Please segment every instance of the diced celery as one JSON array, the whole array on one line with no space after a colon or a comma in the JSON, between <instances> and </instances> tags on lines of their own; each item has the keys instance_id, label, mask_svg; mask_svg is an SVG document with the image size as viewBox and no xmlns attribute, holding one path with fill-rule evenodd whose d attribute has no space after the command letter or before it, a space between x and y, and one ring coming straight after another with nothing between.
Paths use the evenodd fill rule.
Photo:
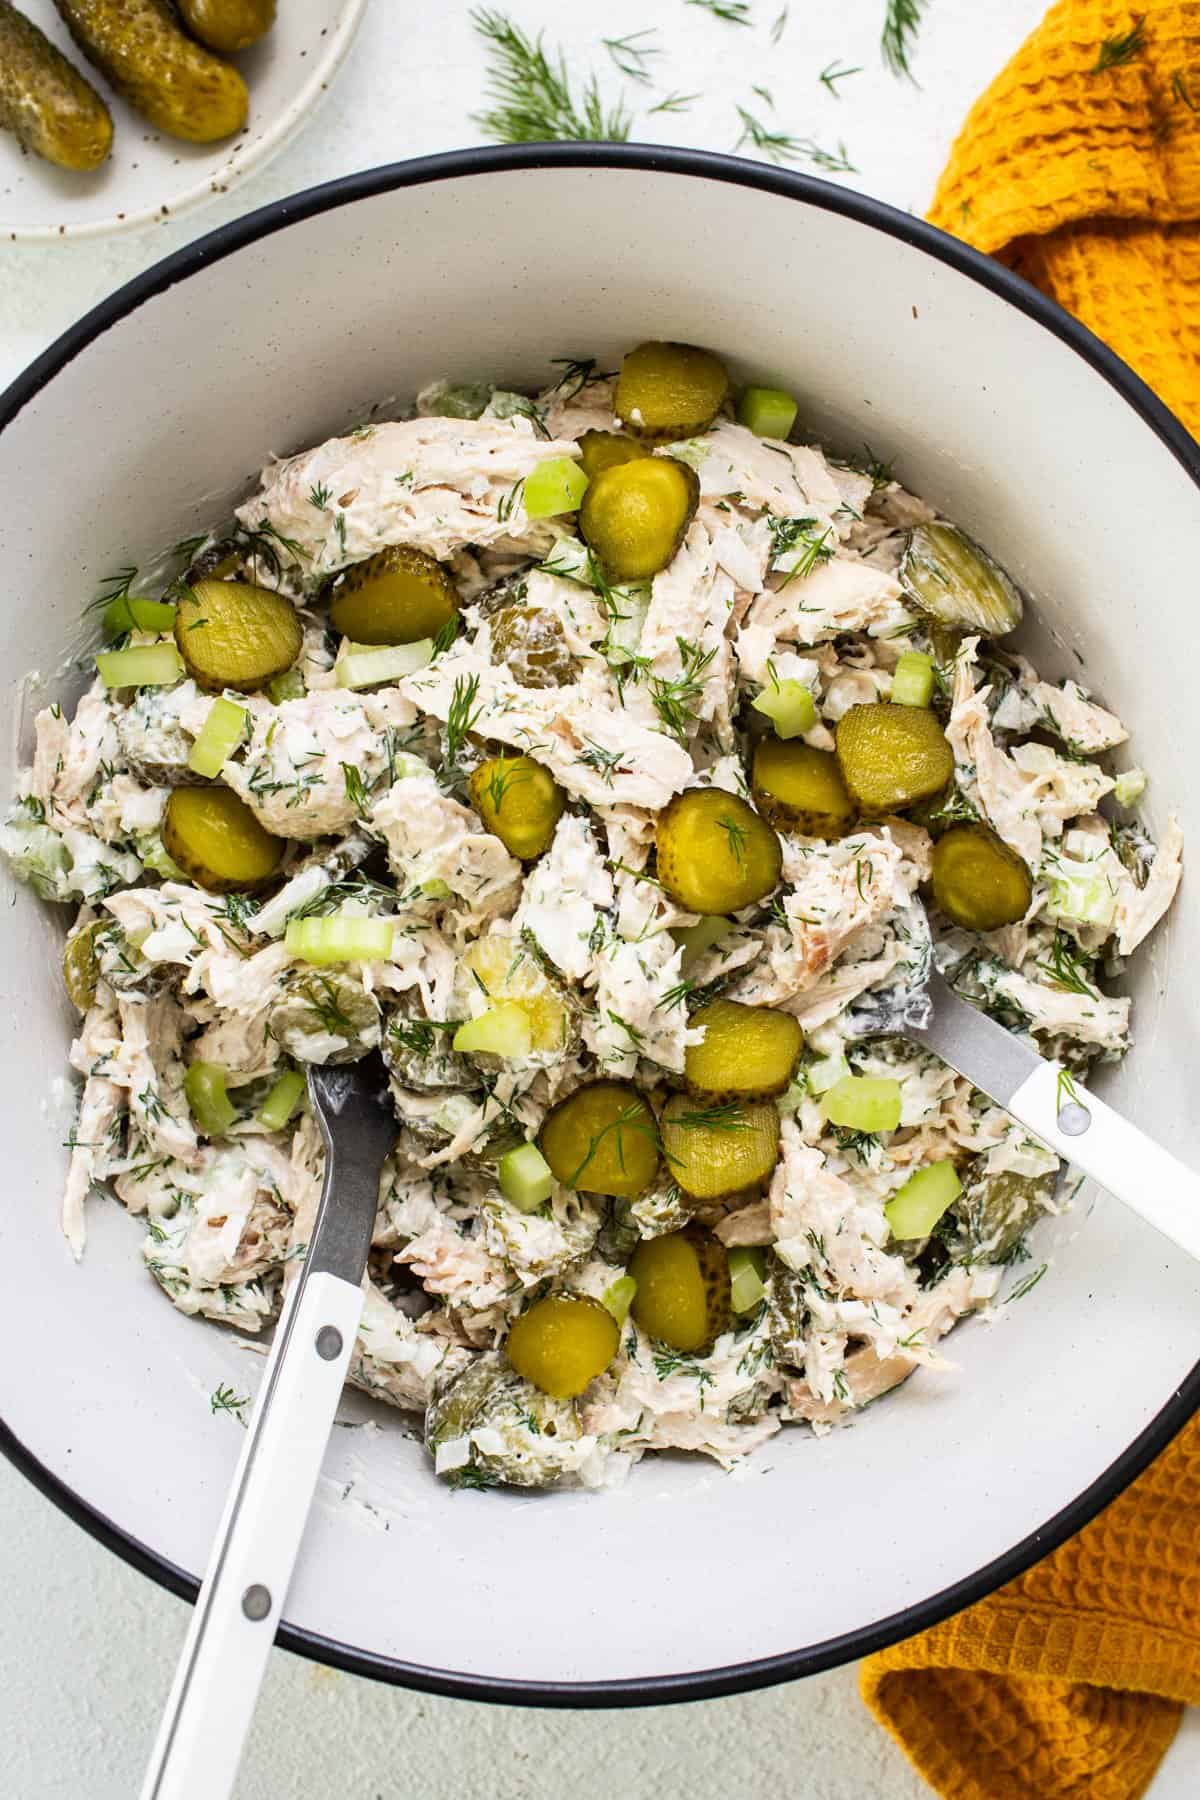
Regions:
<instances>
[{"instance_id":1,"label":"diced celery","mask_svg":"<svg viewBox=\"0 0 1200 1800\"><path fill-rule=\"evenodd\" d=\"M268 683L266 689L269 698L277 705L289 700L303 697L307 691L303 676L296 666L272 678Z\"/></svg>"},{"instance_id":2,"label":"diced celery","mask_svg":"<svg viewBox=\"0 0 1200 1800\"><path fill-rule=\"evenodd\" d=\"M810 731L817 722L817 713L811 690L803 683L792 678L770 683L752 700L752 708L772 720L776 736L782 739L790 739Z\"/></svg>"},{"instance_id":3,"label":"diced celery","mask_svg":"<svg viewBox=\"0 0 1200 1800\"><path fill-rule=\"evenodd\" d=\"M851 1076L850 1066L841 1052L813 1063L805 1071L809 1090L817 1096L825 1093L839 1082Z\"/></svg>"},{"instance_id":4,"label":"diced celery","mask_svg":"<svg viewBox=\"0 0 1200 1800\"><path fill-rule=\"evenodd\" d=\"M932 657L924 653L910 650L902 653L898 660L893 676L891 699L893 703L919 707L928 707L932 700L934 685L934 665Z\"/></svg>"},{"instance_id":5,"label":"diced celery","mask_svg":"<svg viewBox=\"0 0 1200 1800\"><path fill-rule=\"evenodd\" d=\"M892 1078L849 1075L841 1078L824 1095L824 1111L831 1122L840 1127L866 1133L895 1130L899 1125L902 1105L900 1082Z\"/></svg>"},{"instance_id":6,"label":"diced celery","mask_svg":"<svg viewBox=\"0 0 1200 1800\"><path fill-rule=\"evenodd\" d=\"M623 1275L612 1282L602 1295L602 1303L617 1321L618 1325L623 1326L626 1320L638 1286L636 1279L628 1275Z\"/></svg>"},{"instance_id":7,"label":"diced celery","mask_svg":"<svg viewBox=\"0 0 1200 1800\"><path fill-rule=\"evenodd\" d=\"M172 630L176 609L170 604L124 594L113 600L104 611L103 628L107 637L114 638L122 636L135 629L143 631L160 633Z\"/></svg>"},{"instance_id":8,"label":"diced celery","mask_svg":"<svg viewBox=\"0 0 1200 1800\"><path fill-rule=\"evenodd\" d=\"M1136 766L1117 775L1113 792L1116 800L1122 807L1132 807L1141 799L1147 785L1147 776L1145 770Z\"/></svg>"},{"instance_id":9,"label":"diced celery","mask_svg":"<svg viewBox=\"0 0 1200 1800\"><path fill-rule=\"evenodd\" d=\"M480 1113L481 1103L464 1093L450 1093L441 1101L433 1115L433 1124L449 1138L455 1137Z\"/></svg>"},{"instance_id":10,"label":"diced celery","mask_svg":"<svg viewBox=\"0 0 1200 1800\"><path fill-rule=\"evenodd\" d=\"M387 960L391 955L395 921L389 918L340 914L322 917L308 917L289 920L286 928L285 943L288 953L315 966L354 961L370 962Z\"/></svg>"},{"instance_id":11,"label":"diced celery","mask_svg":"<svg viewBox=\"0 0 1200 1800\"><path fill-rule=\"evenodd\" d=\"M223 1137L237 1121L238 1114L227 1094L227 1071L220 1065L204 1062L194 1062L188 1067L184 1082L185 1092L192 1115L201 1132L208 1137Z\"/></svg>"},{"instance_id":12,"label":"diced celery","mask_svg":"<svg viewBox=\"0 0 1200 1800\"><path fill-rule=\"evenodd\" d=\"M554 1180L551 1169L534 1142L526 1142L506 1152L500 1159L498 1166L498 1178L502 1193L522 1212L532 1212L549 1198L553 1190Z\"/></svg>"},{"instance_id":13,"label":"diced celery","mask_svg":"<svg viewBox=\"0 0 1200 1800\"><path fill-rule=\"evenodd\" d=\"M1109 878L1094 864L1061 856L1053 866L1053 876L1049 884L1048 911L1058 919L1078 924L1111 928L1116 910L1116 894Z\"/></svg>"},{"instance_id":14,"label":"diced celery","mask_svg":"<svg viewBox=\"0 0 1200 1800\"><path fill-rule=\"evenodd\" d=\"M578 510L588 486L588 478L577 461L567 458L552 458L537 464L526 478L523 495L523 505L527 517L531 519L556 516Z\"/></svg>"},{"instance_id":15,"label":"diced celery","mask_svg":"<svg viewBox=\"0 0 1200 1800\"><path fill-rule=\"evenodd\" d=\"M298 1071L290 1070L279 1077L258 1112L258 1121L269 1131L280 1131L289 1123L302 1102L306 1088L306 1078Z\"/></svg>"},{"instance_id":16,"label":"diced celery","mask_svg":"<svg viewBox=\"0 0 1200 1800\"><path fill-rule=\"evenodd\" d=\"M723 915L707 915L701 917L695 926L671 929L671 937L682 950L681 967L684 973L704 954L721 940L731 928L733 922Z\"/></svg>"},{"instance_id":17,"label":"diced celery","mask_svg":"<svg viewBox=\"0 0 1200 1800\"><path fill-rule=\"evenodd\" d=\"M160 834L156 831L139 836L135 841L137 854L146 869L166 880L187 882L189 878L186 873L167 852Z\"/></svg>"},{"instance_id":18,"label":"diced celery","mask_svg":"<svg viewBox=\"0 0 1200 1800\"><path fill-rule=\"evenodd\" d=\"M344 640L335 665L337 683L341 688L358 689L390 683L412 674L427 666L434 656L434 642L431 637L407 644L376 646L360 645Z\"/></svg>"},{"instance_id":19,"label":"diced celery","mask_svg":"<svg viewBox=\"0 0 1200 1800\"><path fill-rule=\"evenodd\" d=\"M737 1246L728 1252L732 1307L735 1314L744 1314L754 1309L766 1295L763 1274L767 1263L762 1249Z\"/></svg>"},{"instance_id":20,"label":"diced celery","mask_svg":"<svg viewBox=\"0 0 1200 1800\"><path fill-rule=\"evenodd\" d=\"M963 1190L954 1163L943 1161L922 1168L913 1174L885 1206L884 1211L893 1237L899 1240L912 1240L927 1237L948 1208Z\"/></svg>"},{"instance_id":21,"label":"diced celery","mask_svg":"<svg viewBox=\"0 0 1200 1800\"><path fill-rule=\"evenodd\" d=\"M462 1024L453 1036L452 1047L456 1052L473 1053L488 1053L513 1059L521 1058L529 1054L532 1042L532 1032L529 1018L524 1008L514 1002L500 1002L477 1017Z\"/></svg>"},{"instance_id":22,"label":"diced celery","mask_svg":"<svg viewBox=\"0 0 1200 1800\"><path fill-rule=\"evenodd\" d=\"M188 758L188 769L205 778L217 777L245 734L249 719L247 710L222 697L214 701L194 742Z\"/></svg>"},{"instance_id":23,"label":"diced celery","mask_svg":"<svg viewBox=\"0 0 1200 1800\"><path fill-rule=\"evenodd\" d=\"M787 1089L776 1100L776 1106L781 1116L790 1117L800 1111L809 1092L805 1078L801 1075L790 1083Z\"/></svg>"},{"instance_id":24,"label":"diced celery","mask_svg":"<svg viewBox=\"0 0 1200 1800\"><path fill-rule=\"evenodd\" d=\"M173 642L99 653L95 659L98 672L107 688L163 686L172 685L182 679L185 673L182 661Z\"/></svg>"},{"instance_id":25,"label":"diced celery","mask_svg":"<svg viewBox=\"0 0 1200 1800\"><path fill-rule=\"evenodd\" d=\"M737 407L737 421L760 437L786 440L794 425L799 407L795 399L785 391L751 385L743 391Z\"/></svg>"},{"instance_id":26,"label":"diced celery","mask_svg":"<svg viewBox=\"0 0 1200 1800\"><path fill-rule=\"evenodd\" d=\"M452 891L448 884L440 878L433 878L420 884L420 890L424 898L441 901L451 898Z\"/></svg>"}]
</instances>

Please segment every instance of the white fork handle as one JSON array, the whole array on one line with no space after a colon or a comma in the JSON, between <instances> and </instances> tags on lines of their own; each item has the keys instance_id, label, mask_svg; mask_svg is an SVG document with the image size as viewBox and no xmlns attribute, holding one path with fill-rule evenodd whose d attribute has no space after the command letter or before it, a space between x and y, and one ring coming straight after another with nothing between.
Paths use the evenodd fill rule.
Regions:
<instances>
[{"instance_id":1,"label":"white fork handle","mask_svg":"<svg viewBox=\"0 0 1200 1800\"><path fill-rule=\"evenodd\" d=\"M1200 1260L1200 1177L1076 1081L1066 1077L1058 1064L1043 1062L1004 1101L1007 1110L1036 1135L1191 1256Z\"/></svg>"},{"instance_id":2,"label":"white fork handle","mask_svg":"<svg viewBox=\"0 0 1200 1800\"><path fill-rule=\"evenodd\" d=\"M232 1793L241 1752L293 1571L361 1317L363 1290L332 1274L320 1271L295 1284L277 1329L245 1445L194 1612L142 1791L142 1800L223 1800Z\"/></svg>"}]
</instances>

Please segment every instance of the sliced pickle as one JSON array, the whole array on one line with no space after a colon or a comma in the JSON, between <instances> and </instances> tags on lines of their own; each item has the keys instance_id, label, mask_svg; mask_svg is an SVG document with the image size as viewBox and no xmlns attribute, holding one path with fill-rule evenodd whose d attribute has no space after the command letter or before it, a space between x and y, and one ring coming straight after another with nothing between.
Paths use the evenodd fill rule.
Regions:
<instances>
[{"instance_id":1,"label":"sliced pickle","mask_svg":"<svg viewBox=\"0 0 1200 1800\"><path fill-rule=\"evenodd\" d=\"M611 1312L600 1301L584 1296L550 1295L538 1301L514 1321L504 1347L512 1369L540 1390L557 1399L573 1399L609 1366L620 1347L620 1329Z\"/></svg>"},{"instance_id":2,"label":"sliced pickle","mask_svg":"<svg viewBox=\"0 0 1200 1800\"><path fill-rule=\"evenodd\" d=\"M622 424L640 436L661 441L690 437L709 428L730 392L728 373L720 359L707 350L680 343L650 341L642 344L625 356L616 387L614 409Z\"/></svg>"},{"instance_id":3,"label":"sliced pickle","mask_svg":"<svg viewBox=\"0 0 1200 1800\"><path fill-rule=\"evenodd\" d=\"M540 1147L557 1180L567 1187L620 1198L636 1198L651 1185L659 1166L658 1140L653 1112L641 1093L629 1083L601 1080L582 1087L552 1108L545 1118L538 1139Z\"/></svg>"},{"instance_id":4,"label":"sliced pickle","mask_svg":"<svg viewBox=\"0 0 1200 1800\"><path fill-rule=\"evenodd\" d=\"M908 534L898 573L906 592L920 610L943 624L993 637L1012 631L1022 619L1023 605L1021 592L1003 569L982 548L958 528L945 523L919 524Z\"/></svg>"},{"instance_id":5,"label":"sliced pickle","mask_svg":"<svg viewBox=\"0 0 1200 1800\"><path fill-rule=\"evenodd\" d=\"M864 816L876 818L898 811L942 791L954 774L954 756L935 713L923 709L876 702L853 706L836 725L836 754L848 792Z\"/></svg>"},{"instance_id":6,"label":"sliced pickle","mask_svg":"<svg viewBox=\"0 0 1200 1800\"><path fill-rule=\"evenodd\" d=\"M845 834L853 824L855 812L835 753L794 741L764 737L755 748L752 776L752 794L759 811L771 822L809 836L835 840Z\"/></svg>"},{"instance_id":7,"label":"sliced pickle","mask_svg":"<svg viewBox=\"0 0 1200 1800\"><path fill-rule=\"evenodd\" d=\"M667 456L652 456L614 465L598 474L590 483L579 513L580 531L612 580L622 582L648 579L669 565L686 533L699 503L699 481L692 468Z\"/></svg>"},{"instance_id":8,"label":"sliced pickle","mask_svg":"<svg viewBox=\"0 0 1200 1800\"><path fill-rule=\"evenodd\" d=\"M734 912L767 896L779 883L783 855L777 834L747 802L718 788L694 789L677 796L658 817L656 829L658 879L670 895L685 909L702 915Z\"/></svg>"},{"instance_id":9,"label":"sliced pickle","mask_svg":"<svg viewBox=\"0 0 1200 1800\"><path fill-rule=\"evenodd\" d=\"M650 453L648 446L634 437L596 430L588 430L579 439L580 460L584 471L590 480L605 469L624 463L641 459Z\"/></svg>"},{"instance_id":10,"label":"sliced pickle","mask_svg":"<svg viewBox=\"0 0 1200 1800\"><path fill-rule=\"evenodd\" d=\"M441 563L421 550L407 546L392 546L349 568L333 591L329 617L334 629L358 644L407 644L436 636L459 611L459 596L455 584Z\"/></svg>"},{"instance_id":11,"label":"sliced pickle","mask_svg":"<svg viewBox=\"0 0 1200 1800\"><path fill-rule=\"evenodd\" d=\"M525 861L538 857L548 848L565 805L565 794L546 769L529 757L502 755L483 761L470 775L470 797L488 831L499 837L511 854Z\"/></svg>"},{"instance_id":12,"label":"sliced pickle","mask_svg":"<svg viewBox=\"0 0 1200 1800\"><path fill-rule=\"evenodd\" d=\"M247 692L261 690L273 678L286 672L296 660L302 647L303 629L295 608L285 596L244 582L205 579L184 590L176 608L174 631L176 644L190 675L204 690L218 692L226 688Z\"/></svg>"},{"instance_id":13,"label":"sliced pickle","mask_svg":"<svg viewBox=\"0 0 1200 1800\"><path fill-rule=\"evenodd\" d=\"M663 1109L660 1122L663 1153L672 1176L684 1194L697 1201L717 1200L764 1183L773 1171L778 1154L780 1128L778 1111L772 1100L718 1103L687 1095L675 1095Z\"/></svg>"},{"instance_id":14,"label":"sliced pickle","mask_svg":"<svg viewBox=\"0 0 1200 1800\"><path fill-rule=\"evenodd\" d=\"M559 1051L566 1046L572 1034L572 1017L563 993L539 962L523 946L520 940L499 931L476 940L463 954L462 963L477 991L481 988L494 1005L516 1004L526 1013L530 1028L530 1050L535 1053Z\"/></svg>"},{"instance_id":15,"label":"sliced pickle","mask_svg":"<svg viewBox=\"0 0 1200 1800\"><path fill-rule=\"evenodd\" d=\"M732 1326L732 1304L728 1252L715 1235L692 1223L681 1230L639 1243L630 1262L629 1273L638 1284L630 1312L645 1333L680 1352L692 1355L708 1355L718 1337Z\"/></svg>"},{"instance_id":16,"label":"sliced pickle","mask_svg":"<svg viewBox=\"0 0 1200 1800\"><path fill-rule=\"evenodd\" d=\"M549 609L519 605L505 606L492 616L492 659L495 664L505 666L519 685L540 689L566 685L578 679L580 666L567 647L561 622Z\"/></svg>"},{"instance_id":17,"label":"sliced pickle","mask_svg":"<svg viewBox=\"0 0 1200 1800\"><path fill-rule=\"evenodd\" d=\"M937 906L953 923L973 932L990 932L1024 918L1032 898L1032 879L1025 861L989 827L980 823L962 823L951 826L936 842L932 857L932 891Z\"/></svg>"},{"instance_id":18,"label":"sliced pickle","mask_svg":"<svg viewBox=\"0 0 1200 1800\"><path fill-rule=\"evenodd\" d=\"M86 1013L94 1003L99 976L99 966L97 952L97 937L105 928L106 920L95 920L72 930L64 943L62 955L62 977L69 998L81 1013Z\"/></svg>"},{"instance_id":19,"label":"sliced pickle","mask_svg":"<svg viewBox=\"0 0 1200 1800\"><path fill-rule=\"evenodd\" d=\"M684 1072L690 1091L714 1100L767 1098L784 1092L796 1073L803 1047L801 1026L792 1015L769 1007L746 1005L718 998L691 1015L690 1026L704 1029L704 1041L686 1048Z\"/></svg>"},{"instance_id":20,"label":"sliced pickle","mask_svg":"<svg viewBox=\"0 0 1200 1800\"><path fill-rule=\"evenodd\" d=\"M173 788L163 815L162 837L165 850L197 885L211 892L251 891L267 884L277 872L287 847L285 841L265 831L249 807L228 788L215 785Z\"/></svg>"}]
</instances>

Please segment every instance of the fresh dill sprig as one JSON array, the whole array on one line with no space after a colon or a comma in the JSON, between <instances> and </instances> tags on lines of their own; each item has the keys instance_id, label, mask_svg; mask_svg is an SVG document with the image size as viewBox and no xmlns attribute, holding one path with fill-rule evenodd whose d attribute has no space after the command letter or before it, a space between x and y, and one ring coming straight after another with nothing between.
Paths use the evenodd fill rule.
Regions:
<instances>
[{"instance_id":1,"label":"fresh dill sprig","mask_svg":"<svg viewBox=\"0 0 1200 1800\"><path fill-rule=\"evenodd\" d=\"M679 1005L685 1005L697 991L696 983L684 978L660 995L657 1004L661 1010L668 1011Z\"/></svg>"},{"instance_id":2,"label":"fresh dill sprig","mask_svg":"<svg viewBox=\"0 0 1200 1800\"><path fill-rule=\"evenodd\" d=\"M816 529L818 521L812 517L788 519L767 513L767 522L771 537L771 554L773 563L786 555L796 554L792 568L786 572L784 587L794 579L806 579L818 565L831 559L834 553L828 526L818 533Z\"/></svg>"},{"instance_id":3,"label":"fresh dill sprig","mask_svg":"<svg viewBox=\"0 0 1200 1800\"><path fill-rule=\"evenodd\" d=\"M1096 62L1091 72L1102 72L1111 68L1122 66L1136 59L1144 48L1146 43L1144 15L1136 15L1133 20L1131 27L1126 33L1115 35L1102 41Z\"/></svg>"},{"instance_id":4,"label":"fresh dill sprig","mask_svg":"<svg viewBox=\"0 0 1200 1800\"><path fill-rule=\"evenodd\" d=\"M580 1177L591 1162L598 1148L613 1132L617 1132L616 1151L618 1166L623 1171L625 1167L625 1143L624 1134L627 1129L649 1139L658 1148L658 1135L652 1122L652 1115L647 1117L649 1109L639 1100L630 1104L592 1136L583 1157L569 1177L564 1180L562 1186L574 1189L579 1183Z\"/></svg>"},{"instance_id":5,"label":"fresh dill sprig","mask_svg":"<svg viewBox=\"0 0 1200 1800\"><path fill-rule=\"evenodd\" d=\"M510 521L522 498L525 484L525 478L519 478L509 489L506 494L502 496L497 506L497 522L504 524Z\"/></svg>"},{"instance_id":6,"label":"fresh dill sprig","mask_svg":"<svg viewBox=\"0 0 1200 1800\"><path fill-rule=\"evenodd\" d=\"M752 12L747 0L685 0L685 4L705 10L723 22L747 27L752 25Z\"/></svg>"},{"instance_id":7,"label":"fresh dill sprig","mask_svg":"<svg viewBox=\"0 0 1200 1800\"><path fill-rule=\"evenodd\" d=\"M811 139L771 130L745 108L739 105L735 107L743 128L733 148L738 149L747 143L776 164L804 161L824 171L844 173L857 172L856 167L849 159L844 144L840 140L836 151L827 150Z\"/></svg>"},{"instance_id":8,"label":"fresh dill sprig","mask_svg":"<svg viewBox=\"0 0 1200 1800\"><path fill-rule=\"evenodd\" d=\"M727 1134L743 1132L749 1126L744 1107L739 1102L726 1102L692 1109L674 1114L670 1123L689 1129L695 1129Z\"/></svg>"},{"instance_id":9,"label":"fresh dill sprig","mask_svg":"<svg viewBox=\"0 0 1200 1800\"><path fill-rule=\"evenodd\" d=\"M661 49L651 44L643 43L638 40L653 39L655 35L654 29L649 28L627 34L624 38L603 38L602 42L618 70L632 79L644 84L649 84L651 80L648 64L663 53Z\"/></svg>"},{"instance_id":10,"label":"fresh dill sprig","mask_svg":"<svg viewBox=\"0 0 1200 1800\"><path fill-rule=\"evenodd\" d=\"M369 819L371 802L369 789L357 767L344 762L341 765L343 775L346 795L360 817L364 820Z\"/></svg>"},{"instance_id":11,"label":"fresh dill sprig","mask_svg":"<svg viewBox=\"0 0 1200 1800\"><path fill-rule=\"evenodd\" d=\"M461 1021L447 1021L433 1020L423 1017L406 1017L394 1014L388 1025L388 1038L402 1051L424 1058L432 1056L438 1042L437 1033L456 1032Z\"/></svg>"},{"instance_id":12,"label":"fresh dill sprig","mask_svg":"<svg viewBox=\"0 0 1200 1800\"><path fill-rule=\"evenodd\" d=\"M624 752L619 750L610 750L589 739L583 739L585 747L574 760L597 771L606 785L611 787L614 775L631 772L624 766Z\"/></svg>"},{"instance_id":13,"label":"fresh dill sprig","mask_svg":"<svg viewBox=\"0 0 1200 1800\"><path fill-rule=\"evenodd\" d=\"M687 112L695 101L700 98L699 94L685 94L673 93L668 95L661 101L648 109L648 114L675 114Z\"/></svg>"},{"instance_id":14,"label":"fresh dill sprig","mask_svg":"<svg viewBox=\"0 0 1200 1800\"><path fill-rule=\"evenodd\" d=\"M96 611L107 611L109 606L131 598L132 585L138 578L139 570L136 565L126 565L111 575L101 578L97 594L84 609L85 617ZM133 620L131 613L125 631L132 629Z\"/></svg>"},{"instance_id":15,"label":"fresh dill sprig","mask_svg":"<svg viewBox=\"0 0 1200 1800\"><path fill-rule=\"evenodd\" d=\"M210 1397L210 1410L212 1414L227 1412L238 1418L239 1422L244 1424L243 1411L250 1403L250 1396L238 1396L231 1386L221 1384Z\"/></svg>"},{"instance_id":16,"label":"fresh dill sprig","mask_svg":"<svg viewBox=\"0 0 1200 1800\"><path fill-rule=\"evenodd\" d=\"M1026 1296L1040 1281L1046 1273L1048 1265L1043 1262L1039 1267L1025 1276L1011 1291L1006 1298L1011 1302Z\"/></svg>"},{"instance_id":17,"label":"fresh dill sprig","mask_svg":"<svg viewBox=\"0 0 1200 1800\"><path fill-rule=\"evenodd\" d=\"M310 490L308 498L311 505L317 510L323 511L327 509L331 491L327 486L321 483L316 483Z\"/></svg>"},{"instance_id":18,"label":"fresh dill sprig","mask_svg":"<svg viewBox=\"0 0 1200 1800\"><path fill-rule=\"evenodd\" d=\"M685 742L689 727L695 722L697 702L702 698L704 687L703 678L717 655L715 649L703 653L698 645L680 637L676 639L681 661L680 675L670 678L657 676L650 679L649 694L662 724L679 742Z\"/></svg>"},{"instance_id":19,"label":"fresh dill sprig","mask_svg":"<svg viewBox=\"0 0 1200 1800\"><path fill-rule=\"evenodd\" d=\"M731 816L723 815L716 820L716 825L726 833L730 855L740 870L744 865L745 859L745 847L748 837L748 829Z\"/></svg>"},{"instance_id":20,"label":"fresh dill sprig","mask_svg":"<svg viewBox=\"0 0 1200 1800\"><path fill-rule=\"evenodd\" d=\"M460 629L460 616L455 612L446 620L433 639L433 652L434 658L450 649L457 640Z\"/></svg>"},{"instance_id":21,"label":"fresh dill sprig","mask_svg":"<svg viewBox=\"0 0 1200 1800\"><path fill-rule=\"evenodd\" d=\"M559 395L564 402L572 400L587 386L612 379L617 371L597 371L596 358L563 358L550 358L552 366L563 370L551 391Z\"/></svg>"},{"instance_id":22,"label":"fresh dill sprig","mask_svg":"<svg viewBox=\"0 0 1200 1800\"><path fill-rule=\"evenodd\" d=\"M491 47L491 63L486 81L491 107L473 117L484 133L496 142L513 144L552 141L627 141L632 121L623 101L606 111L594 73L588 77L578 102L572 92L562 51L553 59L543 47L542 33L534 40L502 12L480 7L469 14L475 29Z\"/></svg>"},{"instance_id":23,"label":"fresh dill sprig","mask_svg":"<svg viewBox=\"0 0 1200 1800\"><path fill-rule=\"evenodd\" d=\"M861 66L842 66L836 59L823 69L818 78L820 83L836 98L840 98L837 89L837 83L863 71Z\"/></svg>"},{"instance_id":24,"label":"fresh dill sprig","mask_svg":"<svg viewBox=\"0 0 1200 1800\"><path fill-rule=\"evenodd\" d=\"M506 796L511 787L529 781L533 775L531 769L517 762L509 762L504 759L497 759L496 764L489 778L486 789L496 814L500 813Z\"/></svg>"},{"instance_id":25,"label":"fresh dill sprig","mask_svg":"<svg viewBox=\"0 0 1200 1800\"><path fill-rule=\"evenodd\" d=\"M446 726L446 766L448 771L457 772L459 760L465 739L482 710L482 703L477 704L481 678L476 674L468 678L460 676L456 679L452 693Z\"/></svg>"},{"instance_id":26,"label":"fresh dill sprig","mask_svg":"<svg viewBox=\"0 0 1200 1800\"><path fill-rule=\"evenodd\" d=\"M915 82L909 59L914 48L927 0L887 0L886 14L881 37L881 53L885 64L893 75Z\"/></svg>"},{"instance_id":27,"label":"fresh dill sprig","mask_svg":"<svg viewBox=\"0 0 1200 1800\"><path fill-rule=\"evenodd\" d=\"M1172 78L1172 95L1194 114L1199 109L1198 104L1189 89L1183 71L1177 70Z\"/></svg>"},{"instance_id":28,"label":"fresh dill sprig","mask_svg":"<svg viewBox=\"0 0 1200 1800\"><path fill-rule=\"evenodd\" d=\"M1057 932L1045 959L1036 964L1038 971L1046 975L1054 986L1091 999L1100 999L1098 991L1088 980L1089 966L1065 933Z\"/></svg>"}]
</instances>

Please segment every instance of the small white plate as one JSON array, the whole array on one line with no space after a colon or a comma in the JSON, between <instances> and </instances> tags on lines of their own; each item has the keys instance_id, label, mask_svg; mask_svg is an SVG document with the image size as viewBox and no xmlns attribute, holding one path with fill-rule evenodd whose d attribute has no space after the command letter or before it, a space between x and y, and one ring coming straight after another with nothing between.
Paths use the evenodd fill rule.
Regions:
<instances>
[{"instance_id":1,"label":"small white plate","mask_svg":"<svg viewBox=\"0 0 1200 1800\"><path fill-rule=\"evenodd\" d=\"M214 145L191 145L161 135L112 91L75 45L51 0L18 0L22 9L65 53L109 103L115 126L113 152L103 168L90 175L71 174L21 150L11 132L0 132L0 235L15 240L95 236L165 222L221 193L277 152L323 96L349 47L366 7L366 0L282 0L275 25L259 45L235 59L250 88L250 115L243 133Z\"/></svg>"}]
</instances>

